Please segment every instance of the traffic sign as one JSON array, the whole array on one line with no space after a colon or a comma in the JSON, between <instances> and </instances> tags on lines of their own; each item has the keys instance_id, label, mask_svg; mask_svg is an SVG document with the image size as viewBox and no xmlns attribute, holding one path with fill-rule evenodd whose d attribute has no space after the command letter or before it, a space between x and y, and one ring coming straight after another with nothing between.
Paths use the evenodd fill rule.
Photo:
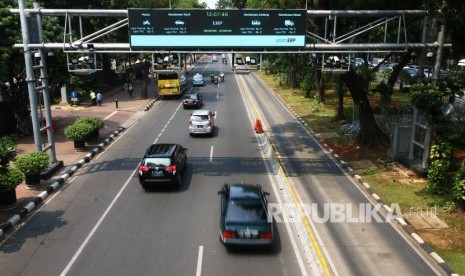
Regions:
<instances>
[{"instance_id":1,"label":"traffic sign","mask_svg":"<svg viewBox=\"0 0 465 276\"><path fill-rule=\"evenodd\" d=\"M130 44L131 48L140 49L200 49L232 49L301 48L305 47L306 19L307 10L180 10L128 9Z\"/></svg>"}]
</instances>

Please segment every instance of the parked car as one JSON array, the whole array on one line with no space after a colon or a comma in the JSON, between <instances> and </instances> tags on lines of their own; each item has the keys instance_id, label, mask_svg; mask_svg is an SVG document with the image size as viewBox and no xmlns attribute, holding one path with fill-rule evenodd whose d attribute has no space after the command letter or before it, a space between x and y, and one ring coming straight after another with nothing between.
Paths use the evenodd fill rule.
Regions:
<instances>
[{"instance_id":1,"label":"parked car","mask_svg":"<svg viewBox=\"0 0 465 276\"><path fill-rule=\"evenodd\" d=\"M214 116L212 112L208 110L196 110L191 114L189 122L189 132L190 136L192 136L196 134L206 134L212 136L213 136L214 126Z\"/></svg>"},{"instance_id":2,"label":"parked car","mask_svg":"<svg viewBox=\"0 0 465 276\"><path fill-rule=\"evenodd\" d=\"M205 84L203 75L199 73L198 73L193 76L193 86L204 86Z\"/></svg>"},{"instance_id":3,"label":"parked car","mask_svg":"<svg viewBox=\"0 0 465 276\"><path fill-rule=\"evenodd\" d=\"M270 194L262 190L262 185L238 184L224 184L222 188L218 193L221 197L220 202L221 207L220 230L220 239L222 243L226 245L263 246L271 247L274 239L273 224L273 219L271 215L268 219L267 199L265 198Z\"/></svg>"},{"instance_id":4,"label":"parked car","mask_svg":"<svg viewBox=\"0 0 465 276\"><path fill-rule=\"evenodd\" d=\"M352 58L354 59L350 59L350 66L354 68L358 67L365 64L364 60L361 58Z\"/></svg>"},{"instance_id":5,"label":"parked car","mask_svg":"<svg viewBox=\"0 0 465 276\"><path fill-rule=\"evenodd\" d=\"M185 95L182 104L183 102L183 107L184 109L191 108L197 108L197 109L201 107L203 103L202 99L202 95L201 95L198 93L190 93Z\"/></svg>"},{"instance_id":6,"label":"parked car","mask_svg":"<svg viewBox=\"0 0 465 276\"><path fill-rule=\"evenodd\" d=\"M139 183L146 191L150 186L155 187L161 184L168 184L178 188L181 186L182 180L182 175L187 165L187 149L178 144L152 144L146 151L139 167Z\"/></svg>"}]
</instances>

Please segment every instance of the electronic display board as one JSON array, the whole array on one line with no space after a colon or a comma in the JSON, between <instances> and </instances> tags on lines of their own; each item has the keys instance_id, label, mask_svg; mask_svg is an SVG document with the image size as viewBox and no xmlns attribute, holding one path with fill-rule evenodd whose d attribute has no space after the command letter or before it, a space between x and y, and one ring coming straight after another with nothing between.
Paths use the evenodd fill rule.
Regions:
<instances>
[{"instance_id":1,"label":"electronic display board","mask_svg":"<svg viewBox=\"0 0 465 276\"><path fill-rule=\"evenodd\" d=\"M207 10L128 9L130 46L137 49L247 49L292 48L301 48L305 47L306 17L306 10Z\"/></svg>"}]
</instances>

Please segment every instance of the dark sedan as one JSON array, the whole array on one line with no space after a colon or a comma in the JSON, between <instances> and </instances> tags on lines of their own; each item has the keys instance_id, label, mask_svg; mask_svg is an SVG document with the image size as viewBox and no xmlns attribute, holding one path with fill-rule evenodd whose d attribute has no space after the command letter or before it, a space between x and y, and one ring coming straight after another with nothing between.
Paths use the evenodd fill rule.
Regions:
<instances>
[{"instance_id":1,"label":"dark sedan","mask_svg":"<svg viewBox=\"0 0 465 276\"><path fill-rule=\"evenodd\" d=\"M202 100L202 96L200 94L196 93L192 93L190 94L186 94L183 100L183 107L184 109L191 108L197 108L197 109L201 107L203 102Z\"/></svg>"},{"instance_id":2,"label":"dark sedan","mask_svg":"<svg viewBox=\"0 0 465 276\"><path fill-rule=\"evenodd\" d=\"M272 217L268 218L267 202L266 197L268 193L263 191L261 185L237 184L225 184L218 193L221 197L221 210L220 233L220 241L226 245L264 246L271 248L274 239L273 226L273 221Z\"/></svg>"}]
</instances>

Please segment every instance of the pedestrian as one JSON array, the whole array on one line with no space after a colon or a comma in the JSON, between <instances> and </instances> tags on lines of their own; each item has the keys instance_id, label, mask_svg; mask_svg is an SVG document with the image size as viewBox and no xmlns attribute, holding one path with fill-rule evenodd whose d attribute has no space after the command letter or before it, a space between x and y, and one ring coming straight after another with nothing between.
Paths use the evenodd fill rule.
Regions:
<instances>
[{"instance_id":1,"label":"pedestrian","mask_svg":"<svg viewBox=\"0 0 465 276\"><path fill-rule=\"evenodd\" d=\"M133 96L132 97L133 93L133 87L131 83L128 85L128 92L130 97L132 98Z\"/></svg>"},{"instance_id":2,"label":"pedestrian","mask_svg":"<svg viewBox=\"0 0 465 276\"><path fill-rule=\"evenodd\" d=\"M91 104L92 106L96 106L97 105L96 96L95 92L92 90L90 92Z\"/></svg>"},{"instance_id":3,"label":"pedestrian","mask_svg":"<svg viewBox=\"0 0 465 276\"><path fill-rule=\"evenodd\" d=\"M97 100L98 106L101 106L103 98L102 94L99 92L98 92L96 96Z\"/></svg>"}]
</instances>

